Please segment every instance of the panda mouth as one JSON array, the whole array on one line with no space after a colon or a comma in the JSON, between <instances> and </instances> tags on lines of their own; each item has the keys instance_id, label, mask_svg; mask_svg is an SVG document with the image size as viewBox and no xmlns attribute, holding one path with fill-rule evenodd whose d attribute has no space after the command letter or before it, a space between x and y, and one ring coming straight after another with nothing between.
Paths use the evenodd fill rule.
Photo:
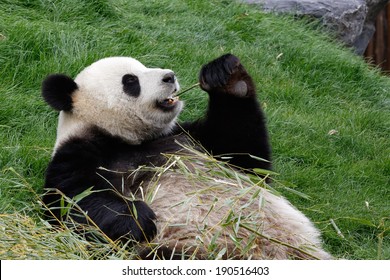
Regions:
<instances>
[{"instance_id":1,"label":"panda mouth","mask_svg":"<svg viewBox=\"0 0 390 280\"><path fill-rule=\"evenodd\" d=\"M174 109L179 101L179 97L177 96L171 95L173 96L170 96L165 99L158 101L157 102L157 107L163 110L164 111L170 111Z\"/></svg>"}]
</instances>

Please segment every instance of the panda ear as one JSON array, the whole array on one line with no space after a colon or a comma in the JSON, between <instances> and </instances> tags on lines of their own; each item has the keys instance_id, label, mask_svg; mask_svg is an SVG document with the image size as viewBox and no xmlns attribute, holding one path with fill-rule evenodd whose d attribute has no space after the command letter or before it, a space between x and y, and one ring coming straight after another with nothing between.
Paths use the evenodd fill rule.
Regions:
<instances>
[{"instance_id":1,"label":"panda ear","mask_svg":"<svg viewBox=\"0 0 390 280\"><path fill-rule=\"evenodd\" d=\"M73 79L65 75L61 74L52 74L45 79L42 84L42 95L45 101L52 107L56 110L61 111L61 110L66 111L71 111L73 106L72 101L72 95L78 88L77 84Z\"/></svg>"}]
</instances>

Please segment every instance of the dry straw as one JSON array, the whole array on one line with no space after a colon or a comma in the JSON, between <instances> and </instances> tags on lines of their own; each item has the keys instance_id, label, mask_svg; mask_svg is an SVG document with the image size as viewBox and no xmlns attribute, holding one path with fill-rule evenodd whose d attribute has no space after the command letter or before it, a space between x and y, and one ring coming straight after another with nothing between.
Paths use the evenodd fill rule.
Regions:
<instances>
[{"instance_id":1,"label":"dry straw","mask_svg":"<svg viewBox=\"0 0 390 280\"><path fill-rule=\"evenodd\" d=\"M203 195L215 195L215 203L210 204L204 216L205 225L196 232L193 237L194 241L192 248L177 248L177 252L185 254L186 258L195 259L197 253L202 252L204 258L210 259L229 258L251 258L250 253L255 244L255 240L260 237L279 246L284 246L295 249L304 258L315 258L306 248L298 248L274 238L264 235L261 230L261 209L264 203L261 190L265 188L276 194L264 180L269 174L263 174L248 176L226 163L222 162L199 150L194 149L189 146L180 144L183 148L177 155L166 154L167 163L160 167L140 167L133 172L152 172L154 175L152 180L141 185L139 191L131 197L126 199L142 199L151 204L159 195L162 188L160 182L163 175L178 176L184 176L189 183L193 185L192 191L186 194L186 199L174 203L185 207L189 203L200 202ZM91 226L80 225L73 221L69 215L65 222L61 222L59 227L54 227L38 217L31 217L21 214L3 214L0 218L0 255L2 259L126 259L137 258L136 250L140 246L132 246L111 240L100 231L89 217L77 205L78 200L93 192L90 188L84 193L73 199L63 196L62 204L64 208L63 213L66 217L70 209L78 211L80 215L87 216ZM143 247L148 246L152 252L163 245L164 240L158 237L149 244L139 244ZM223 215L219 214L220 220L213 225L206 222L215 211L225 211ZM228 248L217 241L224 233L228 244L234 244L234 248ZM160 228L169 226L184 227L189 226L185 222L180 225L160 225ZM218 195L230 196L221 203L218 199ZM240 234L244 229L249 233L244 240ZM89 239L85 239L82 234L74 233L88 233Z\"/></svg>"}]
</instances>

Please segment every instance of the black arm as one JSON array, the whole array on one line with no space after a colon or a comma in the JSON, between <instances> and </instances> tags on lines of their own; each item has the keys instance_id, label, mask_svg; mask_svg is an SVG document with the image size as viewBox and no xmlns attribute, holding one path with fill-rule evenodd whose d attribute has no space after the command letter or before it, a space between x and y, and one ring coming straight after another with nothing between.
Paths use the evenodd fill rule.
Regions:
<instances>
[{"instance_id":1,"label":"black arm","mask_svg":"<svg viewBox=\"0 0 390 280\"><path fill-rule=\"evenodd\" d=\"M254 168L271 169L271 151L264 116L257 98L254 84L250 76L240 62L238 58L230 54L226 54L203 66L199 75L200 87L207 92L209 96L209 100L208 109L205 118L192 123L185 123L181 126L187 131L196 139L210 152L215 156L222 155L227 155L231 156L230 163L243 168L250 169ZM249 154L267 160L261 161L249 156Z\"/></svg>"},{"instance_id":2,"label":"black arm","mask_svg":"<svg viewBox=\"0 0 390 280\"><path fill-rule=\"evenodd\" d=\"M43 198L44 202L51 210L45 214L54 214L58 220L62 220L60 208L61 193L70 198L73 198L92 187L92 193L80 200L77 204L100 229L109 237L113 240L120 238L127 239L131 238L137 241L151 240L155 235L157 230L153 221L156 217L153 211L142 201L130 201L119 194L118 190L113 187L121 181L120 175L115 178L115 173L111 173L98 170L99 166L104 166L104 162L102 161L105 157L101 145L112 145L109 143L104 143L104 139L98 139L95 144L83 139L72 139L62 147L54 156L47 169L45 187L49 191ZM89 223L86 217L78 212L76 208L69 215L77 222L85 224ZM98 175L99 173L104 175L106 178Z\"/></svg>"}]
</instances>

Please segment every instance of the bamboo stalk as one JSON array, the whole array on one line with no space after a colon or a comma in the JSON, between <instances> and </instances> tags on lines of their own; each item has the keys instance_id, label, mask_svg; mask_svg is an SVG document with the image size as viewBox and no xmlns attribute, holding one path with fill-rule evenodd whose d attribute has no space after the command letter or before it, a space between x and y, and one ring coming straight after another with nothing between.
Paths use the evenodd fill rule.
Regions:
<instances>
[{"instance_id":1,"label":"bamboo stalk","mask_svg":"<svg viewBox=\"0 0 390 280\"><path fill-rule=\"evenodd\" d=\"M183 90L175 95L176 97L180 96L185 93L200 85L200 83L197 83Z\"/></svg>"}]
</instances>

